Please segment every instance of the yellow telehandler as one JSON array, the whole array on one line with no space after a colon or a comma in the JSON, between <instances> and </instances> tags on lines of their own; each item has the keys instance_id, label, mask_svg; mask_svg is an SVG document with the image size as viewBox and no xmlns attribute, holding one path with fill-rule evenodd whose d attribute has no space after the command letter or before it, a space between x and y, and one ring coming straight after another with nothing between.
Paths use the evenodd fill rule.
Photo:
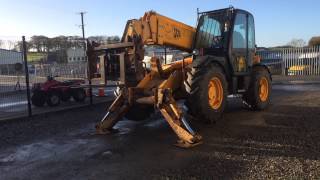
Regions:
<instances>
[{"instance_id":1,"label":"yellow telehandler","mask_svg":"<svg viewBox=\"0 0 320 180\"><path fill-rule=\"evenodd\" d=\"M209 122L213 122L220 119L226 105L228 95L235 94L241 94L246 105L255 110L263 110L269 105L271 90L271 75L267 67L260 63L260 58L255 55L255 29L253 15L246 11L230 7L230 8L198 13L198 24L195 28L156 13L152 11L148 12L141 18L128 21L120 43L112 44L101 44L94 42L87 42L87 51L90 67L90 78L94 77L97 72L96 65L100 61L104 70L100 76L106 80L118 81L118 87L115 92L116 98L109 108L107 113L96 126L97 134L109 134L114 125L124 117L135 120L141 120L146 118L157 108L179 138L178 145L182 147L192 147L201 143L202 137L191 128L176 100L184 99L188 114L197 119ZM151 65L148 69L143 61L145 50L147 45L154 45L170 47L189 53L180 60L167 64L161 64L159 58L151 57Z\"/></svg>"}]
</instances>

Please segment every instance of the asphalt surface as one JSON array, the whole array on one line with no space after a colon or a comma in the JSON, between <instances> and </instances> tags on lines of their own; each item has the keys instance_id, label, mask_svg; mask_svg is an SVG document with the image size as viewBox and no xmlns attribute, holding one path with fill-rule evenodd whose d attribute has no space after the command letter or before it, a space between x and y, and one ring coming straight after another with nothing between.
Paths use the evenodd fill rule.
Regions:
<instances>
[{"instance_id":1,"label":"asphalt surface","mask_svg":"<svg viewBox=\"0 0 320 180\"><path fill-rule=\"evenodd\" d=\"M275 85L273 88L272 103L266 111L254 112L244 108L239 98L231 98L224 116L216 125L209 125L195 122L191 124L204 138L203 144L191 149L183 149L175 147L176 136L157 112L148 121L134 122L123 119L116 127L120 132L103 136L94 135L94 126L104 114L105 107L100 105L90 108L81 108L62 112L36 116L31 119L21 119L0 124L0 179L133 179L320 179L320 85Z\"/></svg>"}]
</instances>

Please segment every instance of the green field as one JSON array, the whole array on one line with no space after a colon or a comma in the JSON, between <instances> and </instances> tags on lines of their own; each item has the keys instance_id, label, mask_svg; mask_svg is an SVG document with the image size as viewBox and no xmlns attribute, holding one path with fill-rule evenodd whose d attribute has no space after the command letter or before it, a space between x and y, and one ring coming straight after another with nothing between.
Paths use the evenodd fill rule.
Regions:
<instances>
[{"instance_id":1,"label":"green field","mask_svg":"<svg viewBox=\"0 0 320 180\"><path fill-rule=\"evenodd\" d=\"M30 52L27 54L27 58L29 62L38 62L42 60L40 59L46 59L47 54L45 53L31 52Z\"/></svg>"}]
</instances>

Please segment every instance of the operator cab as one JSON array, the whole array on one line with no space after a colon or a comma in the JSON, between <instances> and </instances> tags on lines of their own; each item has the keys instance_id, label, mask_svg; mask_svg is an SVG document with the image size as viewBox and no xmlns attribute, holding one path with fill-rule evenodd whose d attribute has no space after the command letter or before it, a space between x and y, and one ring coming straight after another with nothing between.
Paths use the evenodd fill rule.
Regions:
<instances>
[{"instance_id":1,"label":"operator cab","mask_svg":"<svg viewBox=\"0 0 320 180\"><path fill-rule=\"evenodd\" d=\"M225 64L232 67L233 73L235 75L244 75L249 73L253 63L253 59L255 54L255 38L254 19L252 14L246 11L238 9L230 8L206 12L198 13L199 17L197 29L195 40L194 48L200 52L200 55L204 55L217 57L226 59Z\"/></svg>"}]
</instances>

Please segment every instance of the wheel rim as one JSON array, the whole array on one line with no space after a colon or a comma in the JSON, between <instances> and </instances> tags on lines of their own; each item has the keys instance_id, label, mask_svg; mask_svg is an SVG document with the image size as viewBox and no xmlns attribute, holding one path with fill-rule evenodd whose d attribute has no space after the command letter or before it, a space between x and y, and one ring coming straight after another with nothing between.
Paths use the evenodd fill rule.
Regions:
<instances>
[{"instance_id":1,"label":"wheel rim","mask_svg":"<svg viewBox=\"0 0 320 180\"><path fill-rule=\"evenodd\" d=\"M259 82L259 96L261 101L263 102L267 101L269 93L269 86L268 81L266 77L262 77Z\"/></svg>"},{"instance_id":2,"label":"wheel rim","mask_svg":"<svg viewBox=\"0 0 320 180\"><path fill-rule=\"evenodd\" d=\"M223 91L222 84L219 78L215 77L209 81L208 88L208 96L209 104L211 108L216 110L219 109L222 103L223 97Z\"/></svg>"},{"instance_id":3,"label":"wheel rim","mask_svg":"<svg viewBox=\"0 0 320 180\"><path fill-rule=\"evenodd\" d=\"M52 104L57 104L59 101L59 97L57 96L52 96L51 99Z\"/></svg>"}]
</instances>

